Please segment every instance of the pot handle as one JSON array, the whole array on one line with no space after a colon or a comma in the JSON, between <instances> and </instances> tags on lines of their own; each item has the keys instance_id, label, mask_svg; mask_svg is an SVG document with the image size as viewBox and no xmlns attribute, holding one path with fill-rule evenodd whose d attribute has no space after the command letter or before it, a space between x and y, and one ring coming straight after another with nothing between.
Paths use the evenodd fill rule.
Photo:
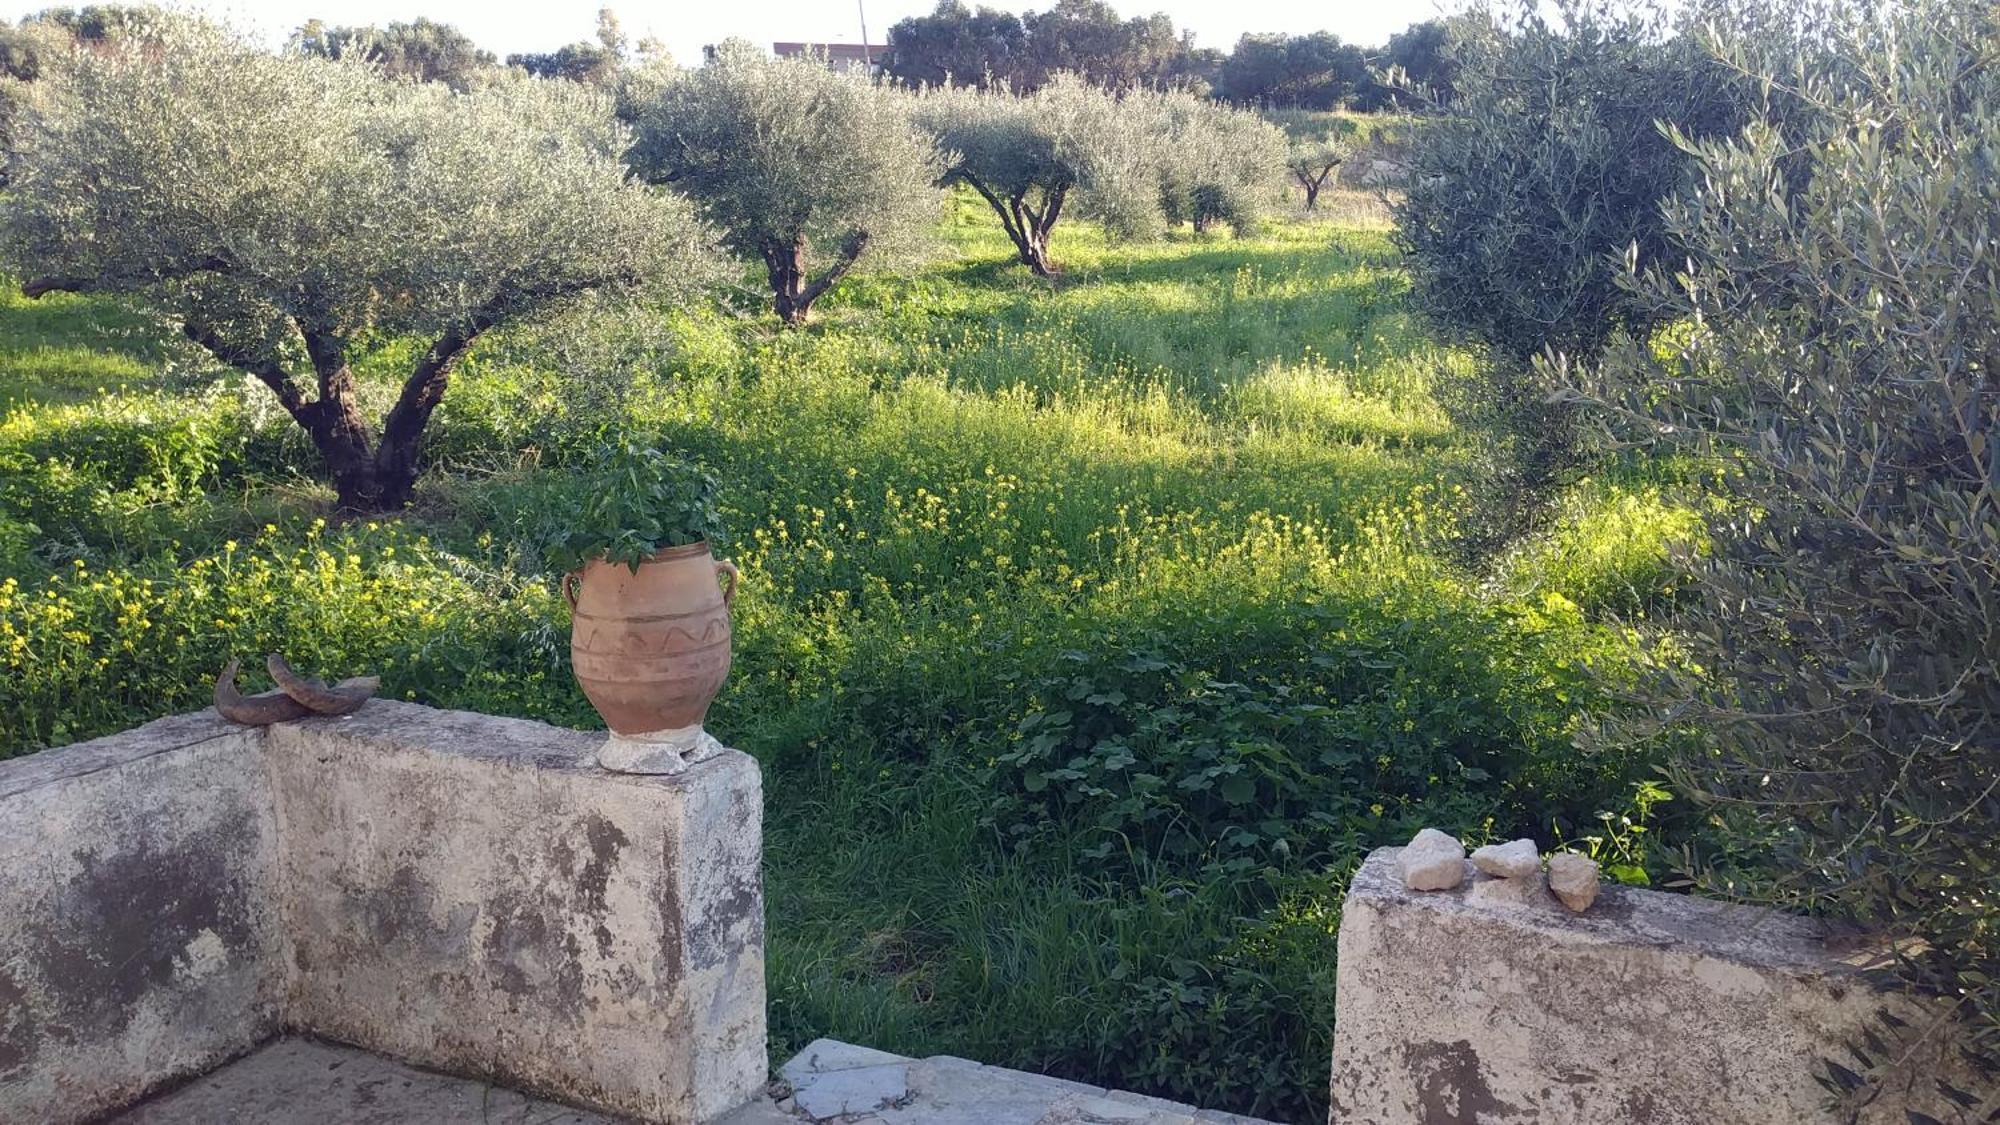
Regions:
<instances>
[{"instance_id":1,"label":"pot handle","mask_svg":"<svg viewBox=\"0 0 2000 1125\"><path fill-rule=\"evenodd\" d=\"M714 563L718 578L726 574L727 580L724 587L723 598L725 606L729 606L733 603L733 599L740 576L740 571L731 561L723 559L715 559Z\"/></svg>"},{"instance_id":2,"label":"pot handle","mask_svg":"<svg viewBox=\"0 0 2000 1125\"><path fill-rule=\"evenodd\" d=\"M569 572L562 576L559 584L562 595L573 615L576 612L581 583L581 570Z\"/></svg>"}]
</instances>

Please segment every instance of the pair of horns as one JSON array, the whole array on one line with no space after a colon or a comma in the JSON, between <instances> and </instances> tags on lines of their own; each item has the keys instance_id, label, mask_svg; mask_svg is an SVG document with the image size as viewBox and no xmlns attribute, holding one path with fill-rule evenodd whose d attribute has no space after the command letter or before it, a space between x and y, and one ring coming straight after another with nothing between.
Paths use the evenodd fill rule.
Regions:
<instances>
[{"instance_id":1,"label":"pair of horns","mask_svg":"<svg viewBox=\"0 0 2000 1125\"><path fill-rule=\"evenodd\" d=\"M345 715L357 710L379 689L380 677L372 676L351 678L330 686L319 680L300 676L276 652L267 656L266 667L279 689L249 696L242 695L234 685L241 661L233 657L215 681L214 702L217 712L231 721L248 725L264 725L316 715Z\"/></svg>"}]
</instances>

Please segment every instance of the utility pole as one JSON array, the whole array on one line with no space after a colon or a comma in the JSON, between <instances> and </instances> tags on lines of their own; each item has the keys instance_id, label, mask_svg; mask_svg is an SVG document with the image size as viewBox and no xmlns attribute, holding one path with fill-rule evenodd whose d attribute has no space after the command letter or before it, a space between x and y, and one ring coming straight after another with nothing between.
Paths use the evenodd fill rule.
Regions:
<instances>
[{"instance_id":1,"label":"utility pole","mask_svg":"<svg viewBox=\"0 0 2000 1125\"><path fill-rule=\"evenodd\" d=\"M865 12L865 0L857 0L857 9L859 14L860 22L864 67L872 72L872 61L869 44Z\"/></svg>"}]
</instances>

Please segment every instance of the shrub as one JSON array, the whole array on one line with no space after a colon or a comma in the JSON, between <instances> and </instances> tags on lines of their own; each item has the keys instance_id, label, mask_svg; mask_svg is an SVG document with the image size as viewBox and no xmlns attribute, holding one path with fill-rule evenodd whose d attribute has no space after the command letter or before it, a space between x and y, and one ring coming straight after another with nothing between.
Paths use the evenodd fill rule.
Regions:
<instances>
[{"instance_id":1,"label":"shrub","mask_svg":"<svg viewBox=\"0 0 2000 1125\"><path fill-rule=\"evenodd\" d=\"M1677 258L1659 206L1684 183L1687 159L1658 126L1663 122L1697 138L1727 132L1738 118L1732 84L1695 37L1580 3L1565 3L1554 25L1528 6L1507 20L1488 13L1459 26L1457 99L1450 111L1413 135L1410 191L1395 211L1416 305L1446 329L1477 341L1518 366L1547 351L1573 356L1591 356L1620 326L1642 331L1660 315L1648 302L1615 283L1627 261L1644 270Z\"/></svg>"},{"instance_id":2,"label":"shrub","mask_svg":"<svg viewBox=\"0 0 2000 1125\"><path fill-rule=\"evenodd\" d=\"M1656 686L1682 737L1699 741L1675 772L1738 844L1705 873L1715 887L1844 914L1886 933L1923 939L1896 967L1909 987L1949 998L1970 1021L1966 1053L2000 1075L2000 702L2000 292L2000 175L1989 158L2000 132L1999 26L1988 4L1926 0L1905 7L1844 9L1813 30L1812 50L1738 34L1722 42L1729 64L1800 97L1782 113L1762 110L1737 140L1677 139L1701 171L1701 188L1665 207L1666 234L1688 254L1673 276L1659 270L1644 290L1689 323L1683 345L1661 357L1642 339L1622 340L1580 389L1656 451L1687 451L1722 462L1730 517L1713 527L1714 553L1695 575L1700 599L1683 618L1697 662L1717 672L1713 680L1663 676ZM1828 1071L1850 1110L1870 1096L1867 1085L1893 1071L1896 1051L1871 1044Z\"/></svg>"},{"instance_id":3,"label":"shrub","mask_svg":"<svg viewBox=\"0 0 2000 1125\"><path fill-rule=\"evenodd\" d=\"M1392 101L1430 108L1448 105L1453 100L1457 64L1452 46L1450 25L1438 18L1412 24L1390 37L1382 53L1387 75L1381 81Z\"/></svg>"},{"instance_id":4,"label":"shrub","mask_svg":"<svg viewBox=\"0 0 2000 1125\"><path fill-rule=\"evenodd\" d=\"M764 263L778 316L787 324L803 324L814 302L863 258L889 262L925 246L942 206L936 185L945 163L933 140L910 124L907 99L853 74L835 72L815 59L773 59L740 40L719 47L704 66L662 83L637 110L637 138L627 158L643 177L686 192L724 232L725 241L737 252Z\"/></svg>"},{"instance_id":5,"label":"shrub","mask_svg":"<svg viewBox=\"0 0 2000 1125\"><path fill-rule=\"evenodd\" d=\"M518 79L459 96L441 85L390 82L362 62L273 55L192 17L164 16L150 35L64 56L44 73L21 121L0 246L20 269L31 297L57 290L131 292L160 303L195 343L263 382L319 449L344 507L388 510L406 504L416 479L424 430L464 352L488 329L590 291L665 286L704 276L706 240L687 204L628 181L619 157L626 142L604 97L572 84ZM424 339L379 434L361 410L349 357L370 329ZM303 357L317 395L308 400L291 372Z\"/></svg>"},{"instance_id":6,"label":"shrub","mask_svg":"<svg viewBox=\"0 0 2000 1125\"><path fill-rule=\"evenodd\" d=\"M1564 491L1552 505L1552 527L1519 543L1497 562L1496 577L1507 591L1524 599L1551 591L1575 603L1587 613L1645 619L1671 607L1687 585L1688 557L1706 550L1703 508L1720 509L1703 491L1711 476L1689 481L1647 465L1644 472L1616 471L1586 477Z\"/></svg>"},{"instance_id":7,"label":"shrub","mask_svg":"<svg viewBox=\"0 0 2000 1125\"><path fill-rule=\"evenodd\" d=\"M1659 208L1686 180L1687 157L1659 128L1663 122L1695 137L1725 133L1739 120L1737 85L1694 36L1636 16L1618 15L1587 0L1571 0L1552 24L1531 4L1504 18L1490 11L1462 16L1452 30L1457 57L1453 104L1411 136L1407 196L1393 209L1412 278L1412 303L1447 332L1483 346L1489 355L1478 377L1444 388L1447 403L1469 428L1492 436L1492 467L1500 495L1490 527L1472 529L1482 548L1534 522L1549 492L1580 460L1574 412L1550 398L1552 380L1536 359L1590 357L1620 328L1643 333L1663 314L1651 301L1616 284L1622 270L1672 264L1679 255Z\"/></svg>"},{"instance_id":8,"label":"shrub","mask_svg":"<svg viewBox=\"0 0 2000 1125\"><path fill-rule=\"evenodd\" d=\"M0 515L39 528L39 554L48 559L93 558L200 539L214 528L211 515L227 523L231 517L211 501L211 494L236 492L253 480L289 477L287 465L311 453L284 422L259 420L247 392L224 386L196 394L122 390L103 394L90 403L16 407L0 423Z\"/></svg>"},{"instance_id":9,"label":"shrub","mask_svg":"<svg viewBox=\"0 0 2000 1125\"><path fill-rule=\"evenodd\" d=\"M1281 614L1259 607L1220 607L1171 632L1108 637L1095 652L1067 652L1027 684L1031 703L997 759L995 821L1014 840L1056 824L1106 871L1164 869L1188 877L1228 879L1261 869L1323 864L1379 840L1404 838L1426 823L1536 835L1554 822L1570 832L1617 795L1624 760L1568 764L1570 710L1596 692L1585 659L1616 653L1616 642L1590 636L1574 608L1556 599L1544 606L1478 607L1415 584L1333 592Z\"/></svg>"},{"instance_id":10,"label":"shrub","mask_svg":"<svg viewBox=\"0 0 2000 1125\"><path fill-rule=\"evenodd\" d=\"M992 82L1014 87L1026 76L1027 33L1018 15L982 6L976 13L956 0L941 0L932 14L907 16L889 28L881 57L882 73L891 80L910 86L973 85Z\"/></svg>"},{"instance_id":11,"label":"shrub","mask_svg":"<svg viewBox=\"0 0 2000 1125\"><path fill-rule=\"evenodd\" d=\"M636 435L602 451L590 473L568 483L573 504L562 537L553 543L548 555L551 569L561 572L575 571L594 558L628 566L633 570L660 550L705 542L720 549L725 533L716 504L717 481L697 466L674 459Z\"/></svg>"},{"instance_id":12,"label":"shrub","mask_svg":"<svg viewBox=\"0 0 2000 1125\"><path fill-rule=\"evenodd\" d=\"M1328 31L1295 36L1281 33L1244 34L1222 63L1217 76L1217 95L1239 105L1263 105L1299 109L1332 110L1353 101L1372 102L1378 93L1363 48L1345 43Z\"/></svg>"}]
</instances>

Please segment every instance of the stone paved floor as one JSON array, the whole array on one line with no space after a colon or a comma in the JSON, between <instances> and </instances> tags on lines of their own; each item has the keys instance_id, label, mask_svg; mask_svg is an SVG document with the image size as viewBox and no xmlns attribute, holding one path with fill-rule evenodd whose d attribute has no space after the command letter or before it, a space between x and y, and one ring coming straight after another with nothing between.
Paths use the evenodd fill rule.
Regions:
<instances>
[{"instance_id":1,"label":"stone paved floor","mask_svg":"<svg viewBox=\"0 0 2000 1125\"><path fill-rule=\"evenodd\" d=\"M946 1056L914 1059L821 1039L784 1066L770 1097L741 1108L712 1125L1150 1125L1270 1125L1251 1119ZM310 1040L288 1038L110 1119L118 1125L620 1125L628 1120L541 1100L489 1084L420 1070L367 1052Z\"/></svg>"}]
</instances>

